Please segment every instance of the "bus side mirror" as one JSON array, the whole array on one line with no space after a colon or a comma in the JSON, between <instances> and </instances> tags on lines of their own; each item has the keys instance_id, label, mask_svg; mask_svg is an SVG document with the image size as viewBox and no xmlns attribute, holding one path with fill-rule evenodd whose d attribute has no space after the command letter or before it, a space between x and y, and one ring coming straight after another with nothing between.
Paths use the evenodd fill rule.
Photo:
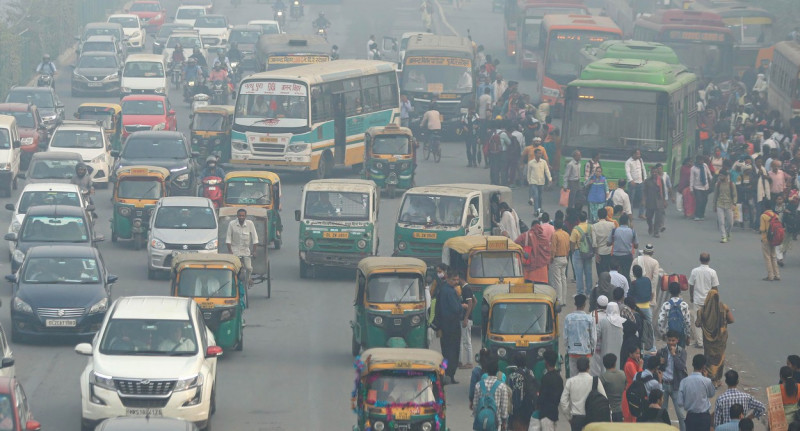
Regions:
<instances>
[{"instance_id":1,"label":"bus side mirror","mask_svg":"<svg viewBox=\"0 0 800 431\"><path fill-rule=\"evenodd\" d=\"M295 220L299 222L301 219L301 211L299 210L295 210Z\"/></svg>"}]
</instances>

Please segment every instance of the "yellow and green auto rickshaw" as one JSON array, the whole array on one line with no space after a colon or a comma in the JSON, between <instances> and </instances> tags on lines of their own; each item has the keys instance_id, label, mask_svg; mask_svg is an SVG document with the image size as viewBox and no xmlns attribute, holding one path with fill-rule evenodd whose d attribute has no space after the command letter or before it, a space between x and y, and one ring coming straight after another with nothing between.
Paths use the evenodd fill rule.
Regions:
<instances>
[{"instance_id":1,"label":"yellow and green auto rickshaw","mask_svg":"<svg viewBox=\"0 0 800 431\"><path fill-rule=\"evenodd\" d=\"M171 276L171 292L173 296L193 298L201 308L206 326L214 333L216 344L226 350L230 349L243 350L243 311L246 306L246 288L245 280L239 278L242 267L239 257L228 254L179 253L173 260Z\"/></svg>"},{"instance_id":2,"label":"yellow and green auto rickshaw","mask_svg":"<svg viewBox=\"0 0 800 431\"><path fill-rule=\"evenodd\" d=\"M523 256L522 247L505 236L492 236L472 235L450 238L444 244L442 250L442 262L464 275L475 296L476 304L482 304L482 293L484 288L491 285L508 283L515 284L524 283L524 274L522 266ZM473 310L473 321L476 326L482 322L480 308L476 306Z\"/></svg>"},{"instance_id":3,"label":"yellow and green auto rickshaw","mask_svg":"<svg viewBox=\"0 0 800 431\"><path fill-rule=\"evenodd\" d=\"M352 343L352 352L355 357L363 349L375 347L407 347L428 348L425 288L425 278L427 267L424 261L415 258L395 257L375 257L363 258L358 265L356 278L355 317L350 323L353 332Z\"/></svg>"},{"instance_id":4,"label":"yellow and green auto rickshaw","mask_svg":"<svg viewBox=\"0 0 800 431\"><path fill-rule=\"evenodd\" d=\"M195 108L191 116L190 126L192 151L200 153L200 160L204 160L208 155L217 155L221 164L229 161L231 156L231 129L235 108L231 105L208 105Z\"/></svg>"},{"instance_id":5,"label":"yellow and green auto rickshaw","mask_svg":"<svg viewBox=\"0 0 800 431\"><path fill-rule=\"evenodd\" d=\"M432 350L408 348L373 348L364 351L355 361L356 375L355 386L351 402L353 411L357 414L357 425L353 426L353 431L377 430L406 430L447 431L445 394L442 382L445 371L444 359L440 353Z\"/></svg>"},{"instance_id":6,"label":"yellow and green auto rickshaw","mask_svg":"<svg viewBox=\"0 0 800 431\"><path fill-rule=\"evenodd\" d=\"M370 127L365 134L365 147L364 168L362 172L362 179L372 179L379 188L386 191L389 198L395 198L396 189L408 189L414 187L414 176L416 165L415 151L417 144L412 132L409 128L399 126L393 123L385 126Z\"/></svg>"},{"instance_id":7,"label":"yellow and green auto rickshaw","mask_svg":"<svg viewBox=\"0 0 800 431\"><path fill-rule=\"evenodd\" d=\"M556 300L557 296L555 289L548 285L527 283L523 284L497 284L485 288L480 308L482 317L482 346L497 353L501 371L505 372L506 368L513 363L513 357L518 352L525 353L527 367L532 370L538 379L542 378L546 372L543 356L545 351L552 350L558 353L560 332L557 316L561 309Z\"/></svg>"},{"instance_id":8,"label":"yellow and green auto rickshaw","mask_svg":"<svg viewBox=\"0 0 800 431\"><path fill-rule=\"evenodd\" d=\"M101 122L106 135L111 145L112 151L121 151L122 147L121 141L122 125L122 108L119 104L111 103L98 103L92 102L90 103L84 103L80 105L74 115L75 119L86 120L96 120Z\"/></svg>"},{"instance_id":9,"label":"yellow and green auto rickshaw","mask_svg":"<svg viewBox=\"0 0 800 431\"><path fill-rule=\"evenodd\" d=\"M133 240L134 249L138 250L146 244L148 235L149 221L158 200L168 194L169 188L167 182L170 172L167 168L160 167L135 165L120 168L117 170L113 196L113 215L111 219L111 233L112 242L117 242L119 238Z\"/></svg>"},{"instance_id":10,"label":"yellow and green auto rickshaw","mask_svg":"<svg viewBox=\"0 0 800 431\"><path fill-rule=\"evenodd\" d=\"M280 249L282 244L282 226L280 214L281 204L281 189L280 178L277 174L267 171L233 171L226 174L224 180L225 185L222 207L258 207L266 209L268 221L267 244L272 243L275 249Z\"/></svg>"}]
</instances>

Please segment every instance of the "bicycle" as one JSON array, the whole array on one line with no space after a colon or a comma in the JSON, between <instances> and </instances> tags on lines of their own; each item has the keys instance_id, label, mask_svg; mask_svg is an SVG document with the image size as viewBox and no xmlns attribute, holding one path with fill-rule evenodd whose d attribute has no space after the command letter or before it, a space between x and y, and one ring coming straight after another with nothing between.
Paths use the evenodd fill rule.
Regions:
<instances>
[{"instance_id":1,"label":"bicycle","mask_svg":"<svg viewBox=\"0 0 800 431\"><path fill-rule=\"evenodd\" d=\"M433 154L435 163L439 163L441 158L440 135L440 131L436 130L428 130L425 134L426 136L423 145L423 153L425 160L428 160L431 154Z\"/></svg>"},{"instance_id":2,"label":"bicycle","mask_svg":"<svg viewBox=\"0 0 800 431\"><path fill-rule=\"evenodd\" d=\"M247 288L245 292L245 304L248 305L248 292L252 285L267 282L267 298L271 298L271 269L268 261L265 274L254 273L256 272L250 273L245 264L245 258L251 258L251 266L253 263L254 256L237 256L240 260L242 267L240 274L241 278L244 278L247 282Z\"/></svg>"}]
</instances>

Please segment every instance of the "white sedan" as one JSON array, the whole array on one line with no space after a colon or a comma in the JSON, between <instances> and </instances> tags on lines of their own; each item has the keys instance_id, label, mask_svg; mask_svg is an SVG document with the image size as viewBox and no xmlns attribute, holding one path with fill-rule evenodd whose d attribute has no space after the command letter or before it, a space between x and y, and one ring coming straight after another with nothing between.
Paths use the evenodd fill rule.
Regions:
<instances>
[{"instance_id":1,"label":"white sedan","mask_svg":"<svg viewBox=\"0 0 800 431\"><path fill-rule=\"evenodd\" d=\"M116 14L109 16L107 23L118 23L122 25L124 34L126 38L127 46L133 49L143 50L146 39L146 32L139 17L137 15L129 14Z\"/></svg>"}]
</instances>

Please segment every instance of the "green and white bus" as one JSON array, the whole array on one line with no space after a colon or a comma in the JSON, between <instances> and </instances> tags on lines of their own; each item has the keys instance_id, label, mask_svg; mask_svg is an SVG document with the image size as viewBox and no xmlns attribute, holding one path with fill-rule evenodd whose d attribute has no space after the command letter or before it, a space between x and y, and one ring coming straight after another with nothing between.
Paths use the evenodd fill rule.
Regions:
<instances>
[{"instance_id":1,"label":"green and white bus","mask_svg":"<svg viewBox=\"0 0 800 431\"><path fill-rule=\"evenodd\" d=\"M680 61L674 50L668 46L657 42L648 42L632 40L608 40L595 47L590 45L580 50L581 56L581 66L584 67L593 62L602 59L607 58L630 59L652 61L658 61L674 65L681 65Z\"/></svg>"},{"instance_id":2,"label":"green and white bus","mask_svg":"<svg viewBox=\"0 0 800 431\"><path fill-rule=\"evenodd\" d=\"M276 171L296 171L315 172L319 178L328 177L335 166L358 166L364 162L364 132L371 127L399 123L399 94L395 63L365 60L338 60L324 63L307 65L254 74L242 80L238 92L231 138L231 166L238 169L266 169Z\"/></svg>"},{"instance_id":3,"label":"green and white bus","mask_svg":"<svg viewBox=\"0 0 800 431\"><path fill-rule=\"evenodd\" d=\"M675 181L682 158L690 156L693 149L696 125L697 77L683 66L654 61L606 58L592 63L584 68L579 79L572 82L567 87L565 103L566 108L563 129L562 160L567 161L574 150L581 150L584 160L588 160L594 151L599 151L604 174L612 185L616 185L616 179L625 178L624 164L635 149L641 150L643 159L648 167L659 162L664 165L664 169Z\"/></svg>"}]
</instances>

